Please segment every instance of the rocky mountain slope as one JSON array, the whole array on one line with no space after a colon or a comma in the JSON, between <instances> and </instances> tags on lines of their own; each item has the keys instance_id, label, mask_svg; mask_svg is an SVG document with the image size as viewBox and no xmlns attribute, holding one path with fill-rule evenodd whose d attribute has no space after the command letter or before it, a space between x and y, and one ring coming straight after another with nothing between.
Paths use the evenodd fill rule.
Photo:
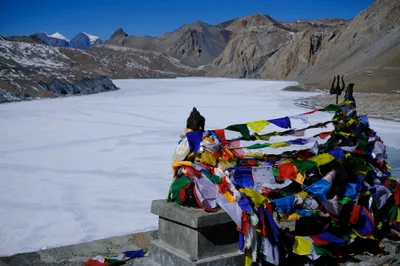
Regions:
<instances>
[{"instance_id":1,"label":"rocky mountain slope","mask_svg":"<svg viewBox=\"0 0 400 266\"><path fill-rule=\"evenodd\" d=\"M255 14L235 21L225 28L234 32L234 33L225 49L217 59L213 62L213 69L210 74L213 76L223 76L249 78L297 79L309 65L314 54L318 52L324 39L328 40L334 37L340 29L340 25L336 25L332 27L319 27L311 23L305 22L299 22L282 24L267 16Z\"/></svg>"},{"instance_id":2,"label":"rocky mountain slope","mask_svg":"<svg viewBox=\"0 0 400 266\"><path fill-rule=\"evenodd\" d=\"M308 20L304 20L302 19L292 22L280 22L284 25L295 30L297 32L311 29L316 28L328 28L344 26L348 21L349 20L345 20L336 18L329 18L327 19Z\"/></svg>"},{"instance_id":3,"label":"rocky mountain slope","mask_svg":"<svg viewBox=\"0 0 400 266\"><path fill-rule=\"evenodd\" d=\"M221 55L213 63L213 69L209 75L214 76L284 79L297 80L304 84L325 88L329 87L333 76L338 74L345 75L346 80L356 83L357 91L368 91L392 93L400 90L400 24L400 1L378 0L351 21L332 19L312 21L298 21L291 23L279 23L267 16L255 15L232 21L224 24L226 30L231 30L233 34Z\"/></svg>"},{"instance_id":4,"label":"rocky mountain slope","mask_svg":"<svg viewBox=\"0 0 400 266\"><path fill-rule=\"evenodd\" d=\"M220 27L210 25L200 21L190 24L186 24L174 31L165 34L157 38L145 36L146 37L129 36L121 29L117 30L112 36L110 40L106 41L107 44L114 44L133 48L142 49L160 52L168 54L179 60L183 63L193 67L196 67L209 64L222 52L230 36L230 32Z\"/></svg>"},{"instance_id":5,"label":"rocky mountain slope","mask_svg":"<svg viewBox=\"0 0 400 266\"><path fill-rule=\"evenodd\" d=\"M330 41L325 40L325 45L321 47L321 51L315 56L315 62L304 75L300 76L299 80L307 84L327 87L330 83L329 78L336 73L345 74L349 80L356 83L359 90L378 92L395 93L400 91L400 1L384 0L378 0L350 22Z\"/></svg>"},{"instance_id":6,"label":"rocky mountain slope","mask_svg":"<svg viewBox=\"0 0 400 266\"><path fill-rule=\"evenodd\" d=\"M224 76L244 78L263 78L261 70L272 56L283 47L291 42L295 34L292 30L280 24L271 18L266 16L256 14L235 21L226 26L226 29L231 31L233 34L221 55L214 61L213 65L214 69L210 72L212 76Z\"/></svg>"},{"instance_id":7,"label":"rocky mountain slope","mask_svg":"<svg viewBox=\"0 0 400 266\"><path fill-rule=\"evenodd\" d=\"M28 99L34 97L54 97L62 95L75 94L87 94L117 89L110 79L98 73L93 73L84 71L80 71L78 67L73 67L77 62L66 56L63 52L63 48L51 47L46 45L12 41L0 40L0 103Z\"/></svg>"},{"instance_id":8,"label":"rocky mountain slope","mask_svg":"<svg viewBox=\"0 0 400 266\"><path fill-rule=\"evenodd\" d=\"M176 59L166 54L110 45L98 45L90 48L86 51L68 48L52 47L42 44L32 43L30 38L10 41L0 38L0 102L16 101L38 97L55 97L63 95L82 94L87 94L117 89L109 78L152 78L204 75L204 71L192 68L182 64ZM30 42L20 42L26 40Z\"/></svg>"}]
</instances>

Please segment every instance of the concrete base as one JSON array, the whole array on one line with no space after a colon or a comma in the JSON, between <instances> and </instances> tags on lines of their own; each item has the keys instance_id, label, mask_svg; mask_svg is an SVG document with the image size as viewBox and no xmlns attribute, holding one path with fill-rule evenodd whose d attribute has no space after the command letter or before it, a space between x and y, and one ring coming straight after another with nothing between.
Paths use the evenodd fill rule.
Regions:
<instances>
[{"instance_id":1,"label":"concrete base","mask_svg":"<svg viewBox=\"0 0 400 266\"><path fill-rule=\"evenodd\" d=\"M228 214L222 210L211 213L199 208L191 208L180 206L175 203L170 203L163 200L157 200L152 202L151 212L159 216L159 239L151 241L150 254L151 260L164 266L187 265L243 265L244 261L244 257L238 250L238 233L236 229L236 225L231 219Z\"/></svg>"},{"instance_id":2,"label":"concrete base","mask_svg":"<svg viewBox=\"0 0 400 266\"><path fill-rule=\"evenodd\" d=\"M159 239L171 247L184 252L192 258L196 260L227 253L230 253L238 250L238 234L236 230L236 224L232 222L225 223L208 227L194 228L182 225L177 223L160 217L159 220Z\"/></svg>"},{"instance_id":3,"label":"concrete base","mask_svg":"<svg viewBox=\"0 0 400 266\"><path fill-rule=\"evenodd\" d=\"M228 253L221 255L213 256L205 258L199 260L195 260L191 259L188 255L170 246L159 240L152 241L150 250L151 254L151 260L161 265L166 266L174 266L178 265L183 266L227 266L244 265L244 257L239 251Z\"/></svg>"}]
</instances>

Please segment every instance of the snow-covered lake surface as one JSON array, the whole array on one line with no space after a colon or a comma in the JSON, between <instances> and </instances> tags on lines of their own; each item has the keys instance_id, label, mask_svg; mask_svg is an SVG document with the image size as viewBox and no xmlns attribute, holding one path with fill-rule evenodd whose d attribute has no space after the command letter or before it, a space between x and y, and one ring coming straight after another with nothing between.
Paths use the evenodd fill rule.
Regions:
<instances>
[{"instance_id":1,"label":"snow-covered lake surface","mask_svg":"<svg viewBox=\"0 0 400 266\"><path fill-rule=\"evenodd\" d=\"M307 111L294 105L294 100L313 93L280 91L294 82L287 82L200 78L141 80L114 80L120 91L84 96L16 103L0 105L0 255L4 255L81 242L157 228L157 217L149 212L152 199L166 198L172 175L171 158L192 107L196 106L206 119L206 128L217 129L231 124L298 114ZM396 174L400 173L400 143L398 139L400 123L371 119L371 124L389 147L389 157L394 165ZM327 120L331 115L326 113L318 113L310 117L310 123Z\"/></svg>"}]
</instances>

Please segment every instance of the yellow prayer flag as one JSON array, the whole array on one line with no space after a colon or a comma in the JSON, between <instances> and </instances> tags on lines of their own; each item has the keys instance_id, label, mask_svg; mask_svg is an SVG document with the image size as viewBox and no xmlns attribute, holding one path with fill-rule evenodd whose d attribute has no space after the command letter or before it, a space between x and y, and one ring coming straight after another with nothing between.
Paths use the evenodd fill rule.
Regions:
<instances>
[{"instance_id":1,"label":"yellow prayer flag","mask_svg":"<svg viewBox=\"0 0 400 266\"><path fill-rule=\"evenodd\" d=\"M246 249L245 252L245 266L252 266L252 250L250 249Z\"/></svg>"},{"instance_id":2,"label":"yellow prayer flag","mask_svg":"<svg viewBox=\"0 0 400 266\"><path fill-rule=\"evenodd\" d=\"M320 154L309 159L309 160L313 161L318 164L317 165L319 168L319 166L327 164L335 159L333 156L328 153L322 153L324 154Z\"/></svg>"},{"instance_id":3,"label":"yellow prayer flag","mask_svg":"<svg viewBox=\"0 0 400 266\"><path fill-rule=\"evenodd\" d=\"M224 192L224 193L220 191L220 192L230 203L234 203L235 202L235 198L228 192Z\"/></svg>"},{"instance_id":4,"label":"yellow prayer flag","mask_svg":"<svg viewBox=\"0 0 400 266\"><path fill-rule=\"evenodd\" d=\"M343 106L353 104L354 102L349 100L348 101L344 101L344 102L338 104L339 106Z\"/></svg>"},{"instance_id":5,"label":"yellow prayer flag","mask_svg":"<svg viewBox=\"0 0 400 266\"><path fill-rule=\"evenodd\" d=\"M224 156L220 156L218 159L220 164L225 165L223 166L231 167L232 165L232 163L227 160Z\"/></svg>"},{"instance_id":6,"label":"yellow prayer flag","mask_svg":"<svg viewBox=\"0 0 400 266\"><path fill-rule=\"evenodd\" d=\"M264 154L260 152L248 152L250 153L246 153L244 156L244 157L253 158L263 159L264 158Z\"/></svg>"},{"instance_id":7,"label":"yellow prayer flag","mask_svg":"<svg viewBox=\"0 0 400 266\"><path fill-rule=\"evenodd\" d=\"M205 163L209 165L213 166L217 165L217 161L215 157L212 153L208 151L204 151L201 155L200 161L203 163Z\"/></svg>"},{"instance_id":8,"label":"yellow prayer flag","mask_svg":"<svg viewBox=\"0 0 400 266\"><path fill-rule=\"evenodd\" d=\"M276 142L278 143L273 143L268 147L271 148L278 148L283 147L290 146L290 143L288 142Z\"/></svg>"},{"instance_id":9,"label":"yellow prayer flag","mask_svg":"<svg viewBox=\"0 0 400 266\"><path fill-rule=\"evenodd\" d=\"M353 134L342 132L338 132L338 134L343 136L347 138L351 136Z\"/></svg>"},{"instance_id":10,"label":"yellow prayer flag","mask_svg":"<svg viewBox=\"0 0 400 266\"><path fill-rule=\"evenodd\" d=\"M252 189L248 188L243 188L239 190L240 192L245 193L246 196L252 199L256 208L257 208L261 205L266 201L266 199L263 195Z\"/></svg>"},{"instance_id":11,"label":"yellow prayer flag","mask_svg":"<svg viewBox=\"0 0 400 266\"><path fill-rule=\"evenodd\" d=\"M173 168L177 168L181 166L192 166L192 162L188 161L180 161L178 162L174 162L172 165Z\"/></svg>"},{"instance_id":12,"label":"yellow prayer flag","mask_svg":"<svg viewBox=\"0 0 400 266\"><path fill-rule=\"evenodd\" d=\"M268 121L264 120L256 120L258 121L248 122L247 124L253 131L258 132L262 131L266 126L270 124Z\"/></svg>"},{"instance_id":13,"label":"yellow prayer flag","mask_svg":"<svg viewBox=\"0 0 400 266\"><path fill-rule=\"evenodd\" d=\"M353 228L353 232L354 233L350 234L351 238L354 238L359 237L365 239L370 239L375 240L375 239L373 235L369 235L365 236L361 235L354 229Z\"/></svg>"},{"instance_id":14,"label":"yellow prayer flag","mask_svg":"<svg viewBox=\"0 0 400 266\"><path fill-rule=\"evenodd\" d=\"M400 208L397 208L397 215L396 222L400 222Z\"/></svg>"},{"instance_id":15,"label":"yellow prayer flag","mask_svg":"<svg viewBox=\"0 0 400 266\"><path fill-rule=\"evenodd\" d=\"M300 192L295 194L295 196L296 196L300 197L304 199L308 197L309 196L308 192L307 192L303 190L303 191Z\"/></svg>"},{"instance_id":16,"label":"yellow prayer flag","mask_svg":"<svg viewBox=\"0 0 400 266\"><path fill-rule=\"evenodd\" d=\"M293 248L293 253L300 255L307 255L311 254L312 244L313 243L309 240L300 236L296 236L295 238L295 242Z\"/></svg>"},{"instance_id":17,"label":"yellow prayer flag","mask_svg":"<svg viewBox=\"0 0 400 266\"><path fill-rule=\"evenodd\" d=\"M304 177L301 173L298 173L295 179L296 182L300 184L303 184L305 179L305 175Z\"/></svg>"},{"instance_id":18,"label":"yellow prayer flag","mask_svg":"<svg viewBox=\"0 0 400 266\"><path fill-rule=\"evenodd\" d=\"M349 126L356 122L356 120L354 119L350 119L346 124L346 126Z\"/></svg>"},{"instance_id":19,"label":"yellow prayer flag","mask_svg":"<svg viewBox=\"0 0 400 266\"><path fill-rule=\"evenodd\" d=\"M300 215L296 213L291 213L293 214L287 215L279 214L281 219L282 220L286 221L287 220L297 220L301 218L301 216Z\"/></svg>"}]
</instances>

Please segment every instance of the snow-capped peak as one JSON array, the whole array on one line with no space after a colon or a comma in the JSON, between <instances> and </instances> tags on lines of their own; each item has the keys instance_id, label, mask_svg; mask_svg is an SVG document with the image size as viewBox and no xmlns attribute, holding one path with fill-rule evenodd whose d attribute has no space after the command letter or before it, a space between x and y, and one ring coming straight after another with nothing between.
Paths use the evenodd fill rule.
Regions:
<instances>
[{"instance_id":1,"label":"snow-capped peak","mask_svg":"<svg viewBox=\"0 0 400 266\"><path fill-rule=\"evenodd\" d=\"M70 40L60 33L58 32L50 35L43 31L34 34L42 40L46 44L50 46L65 47L80 49L87 49L94 45L102 44L104 41L100 37L89 34L85 32L81 32L74 37L74 38Z\"/></svg>"},{"instance_id":2,"label":"snow-capped peak","mask_svg":"<svg viewBox=\"0 0 400 266\"><path fill-rule=\"evenodd\" d=\"M97 36L91 35L85 32L81 32L75 36L70 42L70 47L72 48L83 49L87 49L92 46L95 45L104 43L103 42L103 40Z\"/></svg>"},{"instance_id":3,"label":"snow-capped peak","mask_svg":"<svg viewBox=\"0 0 400 266\"><path fill-rule=\"evenodd\" d=\"M55 33L51 35L48 36L51 37L64 40L69 41L69 39L65 37L65 36L58 32Z\"/></svg>"},{"instance_id":4,"label":"snow-capped peak","mask_svg":"<svg viewBox=\"0 0 400 266\"><path fill-rule=\"evenodd\" d=\"M61 34L57 32L51 35L50 35L46 32L43 31L33 34L43 41L46 45L58 47L69 47L69 41L66 37Z\"/></svg>"},{"instance_id":5,"label":"snow-capped peak","mask_svg":"<svg viewBox=\"0 0 400 266\"><path fill-rule=\"evenodd\" d=\"M89 39L91 43L95 43L99 38L98 36L91 35L85 32L81 32L84 34L87 36L88 36Z\"/></svg>"}]
</instances>

